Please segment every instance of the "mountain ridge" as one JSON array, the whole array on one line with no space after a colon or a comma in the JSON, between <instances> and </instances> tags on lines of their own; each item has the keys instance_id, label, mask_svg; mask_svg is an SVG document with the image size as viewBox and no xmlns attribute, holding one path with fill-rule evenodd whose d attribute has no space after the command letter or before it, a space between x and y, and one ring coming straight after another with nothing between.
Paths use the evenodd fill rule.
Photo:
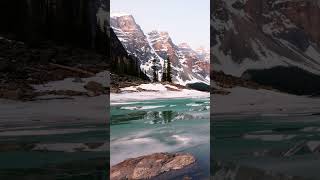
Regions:
<instances>
[{"instance_id":1,"label":"mountain ridge","mask_svg":"<svg viewBox=\"0 0 320 180\"><path fill-rule=\"evenodd\" d=\"M296 78L299 71L302 77L308 79L308 83L318 83L311 74L309 79L303 76L310 73L320 76L320 32L316 30L320 28L319 14L320 16L320 7L315 5L319 0L310 0L306 1L294 0L263 0L259 1L251 0L231 0L229 1L217 0L212 3L213 12L211 15L211 39L212 45L211 49L212 59L212 70L219 71L238 77L244 76L250 80L258 80L257 75L262 77L261 73L255 73L258 71L269 73L268 69L276 71L279 75L277 67L282 67L289 70L282 71L294 73ZM267 81L259 81L260 84L273 85L278 88L279 82L271 81L274 76L270 76ZM280 89L289 92L293 92L292 85L285 86ZM302 69L297 72L294 68Z\"/></svg>"},{"instance_id":2,"label":"mountain ridge","mask_svg":"<svg viewBox=\"0 0 320 180\"><path fill-rule=\"evenodd\" d=\"M161 76L163 71L164 63L164 59L169 58L172 65L172 76L174 82L180 84L185 85L188 83L200 81L209 84L209 68L210 66L208 61L200 62L204 59L207 59L209 53L197 56L197 63L194 63L198 70L194 72L191 67L183 63L186 59L187 53L181 51L179 47L172 40L168 32L154 30L146 34L141 28L135 21L134 17L126 13L115 13L117 14L111 13L110 17L110 23L112 28L123 45L128 52L133 55L140 59L141 63L140 67L152 80L152 74L153 72L151 67L153 66L152 60L156 58L158 73L159 80L161 80Z\"/></svg>"}]
</instances>

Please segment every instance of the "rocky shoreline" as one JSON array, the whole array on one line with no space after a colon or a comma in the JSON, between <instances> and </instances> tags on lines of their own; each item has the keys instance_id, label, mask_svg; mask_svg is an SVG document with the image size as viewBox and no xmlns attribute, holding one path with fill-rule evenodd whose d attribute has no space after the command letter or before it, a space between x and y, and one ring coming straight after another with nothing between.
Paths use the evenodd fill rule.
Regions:
<instances>
[{"instance_id":1,"label":"rocky shoreline","mask_svg":"<svg viewBox=\"0 0 320 180\"><path fill-rule=\"evenodd\" d=\"M228 89L238 87L242 87L256 90L261 89L269 90L273 90L273 88L269 86L264 86L252 81L226 74L224 72L220 71L211 70L211 75L210 73L211 79L211 92L212 94L227 95L231 93L231 92L226 89Z\"/></svg>"},{"instance_id":2,"label":"rocky shoreline","mask_svg":"<svg viewBox=\"0 0 320 180\"><path fill-rule=\"evenodd\" d=\"M54 81L60 81L69 78L74 78L74 82L81 82L82 78L86 78L94 76L98 73L107 70L109 67L105 56L86 50L78 48L74 48L66 45L57 45L51 42L43 42L37 47L33 47L19 41L10 40L5 38L0 38L0 74L1 78L0 85L0 98L23 101L28 101L33 100L37 97L47 95L87 96L96 96L109 93L109 88L103 86L97 82L91 82L86 84L85 86L90 94L72 90L62 90L38 92L33 86L35 85L44 84ZM107 73L105 76L107 82Z\"/></svg>"},{"instance_id":3,"label":"rocky shoreline","mask_svg":"<svg viewBox=\"0 0 320 180\"><path fill-rule=\"evenodd\" d=\"M124 75L112 73L110 73L110 92L113 93L120 93L122 87L123 88L133 86L137 86L141 84L148 83L150 83L150 81L144 80L140 78L133 76L128 75Z\"/></svg>"}]
</instances>

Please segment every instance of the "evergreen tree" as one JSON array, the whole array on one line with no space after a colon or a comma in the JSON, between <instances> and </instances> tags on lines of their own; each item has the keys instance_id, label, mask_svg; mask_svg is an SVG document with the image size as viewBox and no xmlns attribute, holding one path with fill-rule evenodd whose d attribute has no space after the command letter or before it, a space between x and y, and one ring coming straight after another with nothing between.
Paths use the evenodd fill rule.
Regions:
<instances>
[{"instance_id":1,"label":"evergreen tree","mask_svg":"<svg viewBox=\"0 0 320 180\"><path fill-rule=\"evenodd\" d=\"M158 76L156 62L157 64L156 59L153 59L153 64L152 68L153 70L153 82L158 82Z\"/></svg>"},{"instance_id":2,"label":"evergreen tree","mask_svg":"<svg viewBox=\"0 0 320 180\"><path fill-rule=\"evenodd\" d=\"M166 75L166 81L171 82L172 82L171 67L171 63L169 57L167 60Z\"/></svg>"},{"instance_id":3,"label":"evergreen tree","mask_svg":"<svg viewBox=\"0 0 320 180\"><path fill-rule=\"evenodd\" d=\"M157 76L156 70L154 68L153 75L153 82L157 82L158 81Z\"/></svg>"},{"instance_id":4,"label":"evergreen tree","mask_svg":"<svg viewBox=\"0 0 320 180\"><path fill-rule=\"evenodd\" d=\"M165 82L167 81L167 70L166 66L167 64L167 60L165 60L162 74L162 80L160 81Z\"/></svg>"}]
</instances>

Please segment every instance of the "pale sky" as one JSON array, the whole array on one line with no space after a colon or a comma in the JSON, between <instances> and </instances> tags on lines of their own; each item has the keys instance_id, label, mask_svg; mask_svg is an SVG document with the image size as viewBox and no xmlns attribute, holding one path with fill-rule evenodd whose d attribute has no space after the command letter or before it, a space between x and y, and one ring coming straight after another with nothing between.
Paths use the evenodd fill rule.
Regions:
<instances>
[{"instance_id":1,"label":"pale sky","mask_svg":"<svg viewBox=\"0 0 320 180\"><path fill-rule=\"evenodd\" d=\"M112 13L117 12L128 13L133 15L136 21L141 27L144 32L147 33L153 30L163 31L167 31L175 44L178 44L184 42L188 43L191 47L195 49L201 46L208 48L210 47L210 0L111 0L110 9Z\"/></svg>"}]
</instances>

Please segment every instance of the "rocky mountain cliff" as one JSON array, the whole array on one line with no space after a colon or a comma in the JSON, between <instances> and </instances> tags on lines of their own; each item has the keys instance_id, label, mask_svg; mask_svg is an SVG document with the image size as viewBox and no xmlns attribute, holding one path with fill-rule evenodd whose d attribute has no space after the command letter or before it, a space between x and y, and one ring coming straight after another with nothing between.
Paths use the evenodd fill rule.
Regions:
<instances>
[{"instance_id":1,"label":"rocky mountain cliff","mask_svg":"<svg viewBox=\"0 0 320 180\"><path fill-rule=\"evenodd\" d=\"M148 77L143 73L139 67L140 66L140 62L138 58L134 56L128 54L128 53L114 32L113 29L110 29L110 36L111 48L110 48L112 53L110 55L111 63L110 61L111 67L111 69L110 69L112 73L123 74L139 77L142 79L148 79Z\"/></svg>"},{"instance_id":2,"label":"rocky mountain cliff","mask_svg":"<svg viewBox=\"0 0 320 180\"><path fill-rule=\"evenodd\" d=\"M280 90L298 94L312 94L319 90L320 87L314 87L315 84L319 84L318 78L313 78L320 75L320 50L319 42L320 32L318 31L320 24L319 16L320 8L318 0L262 0L258 1L254 0L217 0L212 3L211 25L212 59L212 66L213 70L218 71L222 70L224 73L252 80L265 85L270 85ZM295 81L288 81L291 75L296 77ZM286 69L279 72L279 67ZM298 92L297 87L303 89Z\"/></svg>"},{"instance_id":3,"label":"rocky mountain cliff","mask_svg":"<svg viewBox=\"0 0 320 180\"><path fill-rule=\"evenodd\" d=\"M153 31L149 33L145 33L137 23L132 15L126 14L111 14L110 24L115 33L129 54L138 58L140 62L140 68L152 79L153 69L152 71L153 60L156 60L159 77L159 81L161 78L165 59L169 58L172 66L172 73L173 81L180 84L185 84L198 81L209 83L209 61L206 59L209 53L198 53L190 48L186 48L181 46L177 46L172 40L167 32L163 32Z\"/></svg>"}]
</instances>

